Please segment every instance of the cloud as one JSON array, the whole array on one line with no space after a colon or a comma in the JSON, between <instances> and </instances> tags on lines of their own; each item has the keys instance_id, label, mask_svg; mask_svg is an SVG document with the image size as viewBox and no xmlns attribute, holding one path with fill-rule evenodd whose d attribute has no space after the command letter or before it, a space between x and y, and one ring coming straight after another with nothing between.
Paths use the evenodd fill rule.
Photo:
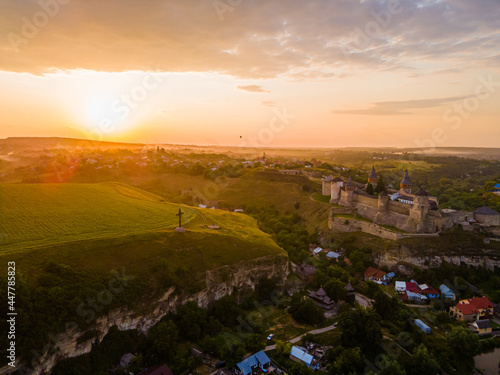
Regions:
<instances>
[{"instance_id":1,"label":"cloud","mask_svg":"<svg viewBox=\"0 0 500 375\"><path fill-rule=\"evenodd\" d=\"M444 104L461 100L468 98L470 96L457 96L453 97L417 100L395 101L377 102L372 104L372 107L366 109L344 110L335 110L331 112L334 114L364 115L405 115L412 114L411 109L422 109L438 107Z\"/></svg>"},{"instance_id":2,"label":"cloud","mask_svg":"<svg viewBox=\"0 0 500 375\"><path fill-rule=\"evenodd\" d=\"M237 89L250 92L259 93L270 93L270 91L264 90L261 86L255 85L249 85L245 86L237 86Z\"/></svg>"},{"instance_id":3,"label":"cloud","mask_svg":"<svg viewBox=\"0 0 500 375\"><path fill-rule=\"evenodd\" d=\"M264 106L275 107L276 105L275 101L269 100L265 100L267 101L262 101L262 103Z\"/></svg>"},{"instance_id":4,"label":"cloud","mask_svg":"<svg viewBox=\"0 0 500 375\"><path fill-rule=\"evenodd\" d=\"M168 72L214 72L244 79L259 79L283 77L295 80L313 80L330 77L330 72L342 73L342 69L372 71L415 70L426 72L427 68L435 70L435 65L461 67L498 65L498 46L500 42L500 8L497 0L399 0L399 11L386 17L391 0L365 1L323 0L310 1L296 0L243 1L225 13L222 22L210 1L200 1L194 7L190 2L175 0L148 0L147 5L136 0L90 0L52 1L60 5L49 12L42 9L38 1L0 1L0 70L43 74L52 69L71 70L82 69L111 72L157 69Z\"/></svg>"}]
</instances>

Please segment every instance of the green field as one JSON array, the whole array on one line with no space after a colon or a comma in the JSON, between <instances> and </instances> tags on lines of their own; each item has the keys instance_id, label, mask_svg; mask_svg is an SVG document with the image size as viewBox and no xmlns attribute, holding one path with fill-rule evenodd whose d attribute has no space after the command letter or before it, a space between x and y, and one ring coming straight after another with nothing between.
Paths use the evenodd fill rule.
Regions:
<instances>
[{"instance_id":1,"label":"green field","mask_svg":"<svg viewBox=\"0 0 500 375\"><path fill-rule=\"evenodd\" d=\"M96 184L0 184L0 205L2 245L3 252L84 240L121 236L175 227L178 220L176 216L179 206L162 203L160 197L125 185L113 183ZM188 222L197 216L197 211L183 207L183 221Z\"/></svg>"},{"instance_id":2,"label":"green field","mask_svg":"<svg viewBox=\"0 0 500 375\"><path fill-rule=\"evenodd\" d=\"M170 274L180 269L196 274L221 265L231 264L268 255L285 255L284 251L276 245L270 236L259 230L255 220L246 215L217 210L201 209L165 203L162 198L139 189L116 183L95 184L0 184L1 200L0 205L2 242L1 259L18 262L20 270L31 279L42 273L49 261L67 265L72 268L106 274L113 268L126 267L131 272L138 274L156 269L159 261ZM177 233L173 230L178 224L177 212L180 207L183 212L183 226L187 229L187 233ZM221 228L215 231L207 227L214 223Z\"/></svg>"}]
</instances>

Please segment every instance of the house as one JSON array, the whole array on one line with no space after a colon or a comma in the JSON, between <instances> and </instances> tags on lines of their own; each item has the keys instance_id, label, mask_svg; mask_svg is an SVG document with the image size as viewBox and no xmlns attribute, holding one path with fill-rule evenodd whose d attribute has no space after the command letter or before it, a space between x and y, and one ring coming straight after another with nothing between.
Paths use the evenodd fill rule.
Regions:
<instances>
[{"instance_id":1,"label":"house","mask_svg":"<svg viewBox=\"0 0 500 375\"><path fill-rule=\"evenodd\" d=\"M382 284L387 285L388 278L386 273L383 271L376 269L372 267L368 267L364 274L365 278L365 280L368 280L373 281L379 284Z\"/></svg>"},{"instance_id":2,"label":"house","mask_svg":"<svg viewBox=\"0 0 500 375\"><path fill-rule=\"evenodd\" d=\"M415 323L416 326L420 328L423 332L427 334L431 333L431 331L430 327L425 324L424 322L419 319L415 319L414 323Z\"/></svg>"},{"instance_id":3,"label":"house","mask_svg":"<svg viewBox=\"0 0 500 375\"><path fill-rule=\"evenodd\" d=\"M481 335L485 334L489 334L492 333L492 326L490 320L486 319L487 320L478 320L471 324L471 328L477 333Z\"/></svg>"},{"instance_id":4,"label":"house","mask_svg":"<svg viewBox=\"0 0 500 375\"><path fill-rule=\"evenodd\" d=\"M270 365L271 361L264 351L262 350L253 355L238 363L234 370L237 375L248 375L252 373L255 369L259 368L262 370L266 370Z\"/></svg>"},{"instance_id":5,"label":"house","mask_svg":"<svg viewBox=\"0 0 500 375\"><path fill-rule=\"evenodd\" d=\"M459 301L456 306L450 307L450 314L455 318L460 321L474 321L480 319L489 319L493 317L493 305L488 298L483 296L479 298L472 298Z\"/></svg>"},{"instance_id":6,"label":"house","mask_svg":"<svg viewBox=\"0 0 500 375\"><path fill-rule=\"evenodd\" d=\"M319 288L317 292L311 291L309 294L309 298L313 299L316 304L322 308L326 310L332 310L336 305L334 300L330 299L330 298L327 294L323 288Z\"/></svg>"},{"instance_id":7,"label":"house","mask_svg":"<svg viewBox=\"0 0 500 375\"><path fill-rule=\"evenodd\" d=\"M290 353L290 359L291 359L297 362L302 362L306 364L306 365L314 370L318 369L318 363L311 354L309 354L302 348L297 346L293 346Z\"/></svg>"},{"instance_id":8,"label":"house","mask_svg":"<svg viewBox=\"0 0 500 375\"><path fill-rule=\"evenodd\" d=\"M404 292L401 297L404 300L409 300L418 303L426 302L428 299L428 297L422 294L413 292L408 290Z\"/></svg>"},{"instance_id":9,"label":"house","mask_svg":"<svg viewBox=\"0 0 500 375\"><path fill-rule=\"evenodd\" d=\"M173 373L165 363L164 365L156 366L146 369L139 374L140 375L173 375Z\"/></svg>"},{"instance_id":10,"label":"house","mask_svg":"<svg viewBox=\"0 0 500 375\"><path fill-rule=\"evenodd\" d=\"M296 272L299 278L303 281L307 283L308 283L312 282L314 278L314 274L316 273L316 269L314 266L307 264L303 263L296 268Z\"/></svg>"},{"instance_id":11,"label":"house","mask_svg":"<svg viewBox=\"0 0 500 375\"><path fill-rule=\"evenodd\" d=\"M440 298L441 295L440 292L439 292L433 288L425 284L421 284L423 285L419 285L420 291L421 289L421 294L422 294L426 296L430 299L436 299Z\"/></svg>"},{"instance_id":12,"label":"house","mask_svg":"<svg viewBox=\"0 0 500 375\"><path fill-rule=\"evenodd\" d=\"M120 360L120 366L124 368L128 367L130 364L132 359L136 358L135 357L132 353L127 353L122 356Z\"/></svg>"},{"instance_id":13,"label":"house","mask_svg":"<svg viewBox=\"0 0 500 375\"><path fill-rule=\"evenodd\" d=\"M330 259L337 259L339 258L341 254L340 253L332 252L334 251L329 251L326 255L327 258Z\"/></svg>"},{"instance_id":14,"label":"house","mask_svg":"<svg viewBox=\"0 0 500 375\"><path fill-rule=\"evenodd\" d=\"M316 248L312 250L314 251L312 251L314 256L317 256L324 250L320 247L316 247Z\"/></svg>"},{"instance_id":15,"label":"house","mask_svg":"<svg viewBox=\"0 0 500 375\"><path fill-rule=\"evenodd\" d=\"M443 284L439 286L439 288L443 296L447 299L455 300L456 297L453 291L448 287L444 284Z\"/></svg>"},{"instance_id":16,"label":"house","mask_svg":"<svg viewBox=\"0 0 500 375\"><path fill-rule=\"evenodd\" d=\"M419 293L420 289L419 290L418 285L417 283L412 281L413 282L406 282L406 291L409 291L415 293Z\"/></svg>"},{"instance_id":17,"label":"house","mask_svg":"<svg viewBox=\"0 0 500 375\"><path fill-rule=\"evenodd\" d=\"M396 281L395 284L395 289L399 294L406 292L406 282L402 281Z\"/></svg>"}]
</instances>

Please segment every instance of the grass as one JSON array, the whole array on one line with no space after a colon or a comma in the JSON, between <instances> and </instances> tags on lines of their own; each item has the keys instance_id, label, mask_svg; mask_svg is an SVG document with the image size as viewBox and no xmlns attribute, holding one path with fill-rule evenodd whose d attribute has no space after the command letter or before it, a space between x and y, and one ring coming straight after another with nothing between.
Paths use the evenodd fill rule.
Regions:
<instances>
[{"instance_id":1,"label":"grass","mask_svg":"<svg viewBox=\"0 0 500 375\"><path fill-rule=\"evenodd\" d=\"M266 234L259 230L255 220L247 215L227 212L220 210L201 209L164 203L161 198L147 192L120 184L107 183L103 184L39 184L0 185L1 197L2 230L5 244L0 252L0 259L17 262L19 270L32 281L43 273L48 263L52 261L70 266L75 269L107 274L113 269L125 267L128 273L154 279L156 274L168 274L181 284L188 284L209 269L271 255L286 256L285 252ZM178 225L178 219L175 215L180 206L184 213L183 220L187 233L177 233L172 229ZM207 228L211 224L216 224L222 229L214 230Z\"/></svg>"},{"instance_id":2,"label":"grass","mask_svg":"<svg viewBox=\"0 0 500 375\"><path fill-rule=\"evenodd\" d=\"M176 214L180 206L161 203L161 198L147 192L120 184L111 183L101 184L0 184L0 198L1 232L3 236L2 253L77 241L142 233L174 227L179 223ZM197 211L190 208L182 207L184 212L183 221L188 222L198 215Z\"/></svg>"},{"instance_id":3,"label":"grass","mask_svg":"<svg viewBox=\"0 0 500 375\"><path fill-rule=\"evenodd\" d=\"M330 196L324 196L323 194L319 193L314 193L312 196L312 198L320 202L329 203L330 199Z\"/></svg>"}]
</instances>

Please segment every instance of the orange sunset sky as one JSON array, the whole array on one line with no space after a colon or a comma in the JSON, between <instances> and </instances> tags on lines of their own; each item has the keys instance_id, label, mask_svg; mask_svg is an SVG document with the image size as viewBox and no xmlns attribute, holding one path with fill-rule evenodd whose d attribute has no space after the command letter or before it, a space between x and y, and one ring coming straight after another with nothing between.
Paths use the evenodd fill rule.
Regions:
<instances>
[{"instance_id":1,"label":"orange sunset sky","mask_svg":"<svg viewBox=\"0 0 500 375\"><path fill-rule=\"evenodd\" d=\"M500 2L496 0L212 0L0 0L0 137L21 136L52 136L140 142L215 145L283 146L326 147L366 146L462 146L499 147L500 137Z\"/></svg>"}]
</instances>

